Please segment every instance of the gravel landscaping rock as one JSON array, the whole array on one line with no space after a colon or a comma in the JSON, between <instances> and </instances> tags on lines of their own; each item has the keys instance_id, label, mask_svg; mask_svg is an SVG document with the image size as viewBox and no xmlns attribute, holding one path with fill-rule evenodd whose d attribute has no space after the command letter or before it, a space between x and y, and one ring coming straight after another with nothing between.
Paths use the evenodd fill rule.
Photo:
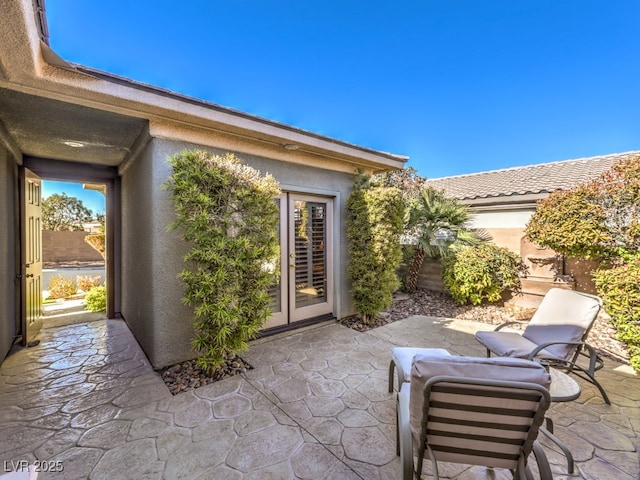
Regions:
<instances>
[{"instance_id":1,"label":"gravel landscaping rock","mask_svg":"<svg viewBox=\"0 0 640 480\"><path fill-rule=\"evenodd\" d=\"M371 324L364 324L358 316L350 316L339 321L344 325L358 331L362 332L415 315L420 315L478 321L494 325L516 320L525 321L531 318L536 309L518 308L511 304L488 304L477 306L460 306L448 294L418 289L413 295L399 292L395 295L392 307L382 312ZM223 365L210 374L199 368L194 360L184 362L162 369L160 373L167 387L173 395L197 388L254 368L239 356L230 356ZM600 313L589 335L589 343L604 356L628 363L629 357L626 346L615 338L615 330L606 314Z\"/></svg>"},{"instance_id":2,"label":"gravel landscaping rock","mask_svg":"<svg viewBox=\"0 0 640 480\"><path fill-rule=\"evenodd\" d=\"M415 315L432 316L476 321L496 325L515 320L524 321L530 319L536 308L525 309L517 307L510 303L500 304L487 304L476 306L458 305L449 294L433 291L419 290L412 294L399 292L395 295L392 306L380 314L372 324L365 325L357 315L340 320L342 324L358 331L364 331ZM617 340L615 329L611 324L608 315L601 311L592 328L588 341L601 355L628 363L629 355L625 345Z\"/></svg>"},{"instance_id":3,"label":"gravel landscaping rock","mask_svg":"<svg viewBox=\"0 0 640 480\"><path fill-rule=\"evenodd\" d=\"M226 360L224 364L219 367L212 373L206 372L196 365L196 360L192 360L176 364L161 370L160 373L166 385L173 395L190 390L245 372L253 367L239 356L230 355Z\"/></svg>"}]
</instances>

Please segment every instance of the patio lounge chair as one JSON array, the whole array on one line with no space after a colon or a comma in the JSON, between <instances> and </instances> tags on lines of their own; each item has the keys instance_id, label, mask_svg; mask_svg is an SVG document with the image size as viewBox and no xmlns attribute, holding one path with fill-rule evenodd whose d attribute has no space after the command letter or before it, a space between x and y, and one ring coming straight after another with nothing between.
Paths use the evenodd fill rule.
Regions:
<instances>
[{"instance_id":1,"label":"patio lounge chair","mask_svg":"<svg viewBox=\"0 0 640 480\"><path fill-rule=\"evenodd\" d=\"M593 347L585 342L602 305L602 300L597 296L553 287L547 293L522 334L501 330L505 327L524 322L508 322L499 326L493 331L478 331L475 335L476 339L487 348L487 357L491 355L522 358L547 362L553 366L574 374L597 386L606 404L610 404L610 400L601 384L595 379L595 373L605 364ZM577 363L580 358L588 358L588 364L585 368Z\"/></svg>"},{"instance_id":2,"label":"patio lounge chair","mask_svg":"<svg viewBox=\"0 0 640 480\"><path fill-rule=\"evenodd\" d=\"M403 479L420 478L425 454L431 461L433 478L439 479L438 462L449 462L509 469L517 480L533 477L527 463L533 451L541 479L553 479L549 463L536 439L550 401L548 387L550 380L548 372L538 363L520 359L452 356L448 358L417 354L414 359L410 381L403 383L398 394L397 413L399 444ZM414 470L414 455L417 456L417 465Z\"/></svg>"}]
</instances>

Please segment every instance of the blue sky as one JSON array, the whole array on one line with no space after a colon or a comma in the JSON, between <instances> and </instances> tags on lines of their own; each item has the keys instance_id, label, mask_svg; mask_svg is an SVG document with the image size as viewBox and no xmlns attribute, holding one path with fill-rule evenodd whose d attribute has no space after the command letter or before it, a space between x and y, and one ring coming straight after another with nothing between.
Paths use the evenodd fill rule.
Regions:
<instances>
[{"instance_id":1,"label":"blue sky","mask_svg":"<svg viewBox=\"0 0 640 480\"><path fill-rule=\"evenodd\" d=\"M100 192L93 190L84 190L82 184L80 183L57 181L43 180L42 187L42 192L44 199L54 193L65 193L71 197L75 197L81 200L84 206L91 210L95 214L99 213L103 214L106 212L105 203L105 196Z\"/></svg>"},{"instance_id":2,"label":"blue sky","mask_svg":"<svg viewBox=\"0 0 640 480\"><path fill-rule=\"evenodd\" d=\"M47 0L46 7L52 48L65 59L363 146L410 156L409 165L431 178L640 149L640 74L640 2L629 0L407 0L403 1L317 0L168 1L164 0Z\"/></svg>"}]
</instances>

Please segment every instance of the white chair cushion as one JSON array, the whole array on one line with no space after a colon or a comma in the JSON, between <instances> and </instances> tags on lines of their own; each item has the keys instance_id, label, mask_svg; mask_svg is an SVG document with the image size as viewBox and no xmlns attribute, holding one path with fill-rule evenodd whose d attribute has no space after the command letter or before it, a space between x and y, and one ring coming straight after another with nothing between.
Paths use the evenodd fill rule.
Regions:
<instances>
[{"instance_id":1,"label":"white chair cushion","mask_svg":"<svg viewBox=\"0 0 640 480\"><path fill-rule=\"evenodd\" d=\"M424 348L402 347L396 347L392 349L392 357L395 365L400 367L402 370L404 378L404 382L410 382L411 368L413 359L417 354L431 358L448 358L452 356L447 350L436 348Z\"/></svg>"},{"instance_id":2,"label":"white chair cushion","mask_svg":"<svg viewBox=\"0 0 640 480\"><path fill-rule=\"evenodd\" d=\"M558 288L552 288L545 295L540 305L529 322L530 325L573 325L582 327L583 332L588 329L596 317L601 307L601 302L599 298L594 296L570 290L566 290Z\"/></svg>"}]
</instances>

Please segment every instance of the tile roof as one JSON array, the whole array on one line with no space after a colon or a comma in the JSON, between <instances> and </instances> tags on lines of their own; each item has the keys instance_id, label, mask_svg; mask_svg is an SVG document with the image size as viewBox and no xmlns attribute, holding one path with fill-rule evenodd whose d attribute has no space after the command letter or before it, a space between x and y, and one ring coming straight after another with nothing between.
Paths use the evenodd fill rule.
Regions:
<instances>
[{"instance_id":1,"label":"tile roof","mask_svg":"<svg viewBox=\"0 0 640 480\"><path fill-rule=\"evenodd\" d=\"M486 199L500 197L514 197L522 195L551 193L552 191L570 189L579 183L593 179L603 172L609 169L616 161L634 156L640 155L640 151L628 152L548 163L468 174L427 180L427 185L443 190L448 196L462 200Z\"/></svg>"}]
</instances>

